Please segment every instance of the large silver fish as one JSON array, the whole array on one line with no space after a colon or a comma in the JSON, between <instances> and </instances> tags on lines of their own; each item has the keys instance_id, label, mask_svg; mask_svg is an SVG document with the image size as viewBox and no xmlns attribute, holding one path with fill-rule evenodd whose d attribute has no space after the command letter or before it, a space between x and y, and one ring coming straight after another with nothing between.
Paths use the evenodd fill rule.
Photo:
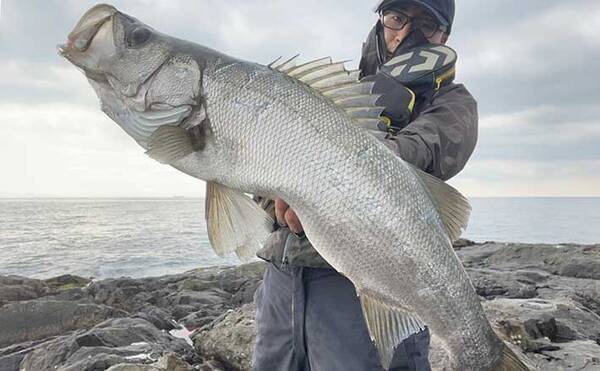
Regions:
<instances>
[{"instance_id":1,"label":"large silver fish","mask_svg":"<svg viewBox=\"0 0 600 371\"><path fill-rule=\"evenodd\" d=\"M479 299L451 244L467 221L470 208L467 201L453 188L402 161L369 134L369 128L376 127L382 109L374 105L378 97L371 94L372 83L358 82L356 72L346 72L342 63L334 63L328 58L297 65L292 61L267 66L243 61L195 44L165 35L103 3L85 13L58 52L83 71L100 99L103 111L123 128L151 157L207 182L206 215L212 245L220 255L234 251L241 257L252 257L270 231L272 221L245 193L285 199L301 219L307 236L320 254L338 271L354 282L368 326L384 367L388 367L395 344L427 325L441 340L448 352L450 370L523 370L527 369L494 333L483 312Z\"/></svg>"}]
</instances>

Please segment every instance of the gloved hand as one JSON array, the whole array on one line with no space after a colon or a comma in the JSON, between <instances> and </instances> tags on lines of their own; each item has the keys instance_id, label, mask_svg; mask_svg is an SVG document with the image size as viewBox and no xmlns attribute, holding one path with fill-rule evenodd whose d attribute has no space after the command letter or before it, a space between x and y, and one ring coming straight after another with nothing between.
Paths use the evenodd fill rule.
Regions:
<instances>
[{"instance_id":1,"label":"gloved hand","mask_svg":"<svg viewBox=\"0 0 600 371\"><path fill-rule=\"evenodd\" d=\"M416 98L414 92L397 80L384 73L379 72L374 76L375 82L373 89L373 93L383 95L376 101L376 105L385 107L382 116L382 120L386 126L380 128L380 130L394 133L402 129L411 121L413 112L415 107L415 102Z\"/></svg>"}]
</instances>

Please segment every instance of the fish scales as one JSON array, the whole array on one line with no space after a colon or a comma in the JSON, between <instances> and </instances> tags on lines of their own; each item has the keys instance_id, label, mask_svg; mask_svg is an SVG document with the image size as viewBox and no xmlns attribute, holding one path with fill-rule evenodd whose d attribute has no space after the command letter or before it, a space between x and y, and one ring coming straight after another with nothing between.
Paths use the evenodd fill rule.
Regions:
<instances>
[{"instance_id":1,"label":"fish scales","mask_svg":"<svg viewBox=\"0 0 600 371\"><path fill-rule=\"evenodd\" d=\"M59 53L82 70L99 97L103 111L123 128L151 157L207 182L206 215L210 241L218 254L235 251L239 256L251 256L272 223L261 208L244 196L243 192L284 200L296 211L313 246L333 267L352 281L360 297L367 324L378 348L383 365L389 364L390 352L399 340L426 325L439 337L448 351L451 370L527 370L496 336L485 316L476 293L462 265L453 250L450 239L466 221L465 201L456 191L414 168L397 157L362 127L352 115L363 115L371 124L379 110L368 86L352 81L354 74L346 72L341 64L322 59L294 68L291 60L279 66L265 66L236 59L202 46L162 34L106 4L100 4L86 12L69 36L66 44L59 47ZM334 81L338 93L366 106L343 108L320 92ZM449 200L460 204L457 209L445 204ZM295 79L283 72L284 68L290 68Z\"/></svg>"},{"instance_id":2,"label":"fish scales","mask_svg":"<svg viewBox=\"0 0 600 371\"><path fill-rule=\"evenodd\" d=\"M220 179L226 184L260 194L276 192L292 206L302 220L307 234L321 255L335 268L350 278L357 287L383 293L392 298L400 298L399 302L419 315L437 335L454 342L467 335L465 341L473 341L472 345L457 344L460 349L482 349L488 342L489 325L478 317L472 320L465 315L480 305L469 279L453 251L431 202L409 167L403 166L393 154L349 120L326 100L285 76L248 64L224 69L206 81L207 101L227 102L226 96L233 94L242 102L246 100L253 102L253 109L241 103L211 110L220 114L213 116L214 123L245 122L254 128L240 127L239 141L251 145L231 147L243 165L225 172L232 179ZM406 296L414 287L428 287L413 297ZM248 122L244 117L257 117L261 109L261 122ZM371 154L367 159L358 156L362 148ZM463 336L456 336L451 329L463 331ZM382 250L376 246L390 246L394 249ZM434 313L427 315L428 308L432 308ZM456 298L471 298L457 302ZM315 185L314 179L324 180Z\"/></svg>"}]
</instances>

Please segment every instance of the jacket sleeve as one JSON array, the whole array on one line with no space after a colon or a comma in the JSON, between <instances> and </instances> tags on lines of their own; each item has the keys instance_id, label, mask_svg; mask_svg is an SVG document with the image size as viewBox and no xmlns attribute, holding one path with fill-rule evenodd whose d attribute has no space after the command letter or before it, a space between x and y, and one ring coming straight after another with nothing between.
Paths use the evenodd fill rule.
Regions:
<instances>
[{"instance_id":1,"label":"jacket sleeve","mask_svg":"<svg viewBox=\"0 0 600 371\"><path fill-rule=\"evenodd\" d=\"M448 180L462 170L474 150L477 141L478 123L477 104L475 100L463 85L451 84L440 91L431 104L422 111L411 123L395 134L379 133L375 136L404 160L429 173L443 180Z\"/></svg>"}]
</instances>

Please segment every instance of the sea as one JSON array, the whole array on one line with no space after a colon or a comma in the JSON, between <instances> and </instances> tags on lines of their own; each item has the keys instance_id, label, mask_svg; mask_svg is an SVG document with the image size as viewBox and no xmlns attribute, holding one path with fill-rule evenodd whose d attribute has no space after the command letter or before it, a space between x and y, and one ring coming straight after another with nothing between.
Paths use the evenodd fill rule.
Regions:
<instances>
[{"instance_id":1,"label":"sea","mask_svg":"<svg viewBox=\"0 0 600 371\"><path fill-rule=\"evenodd\" d=\"M189 198L166 198L162 199L0 199L0 275L19 275L36 278L47 278L64 274L71 274L98 279L126 276L133 277L154 276L179 273L199 267L234 265L241 262L235 257L218 257L212 250L208 240L204 215L204 200ZM492 241L549 244L549 248L561 243L600 244L600 198L471 198L472 212L469 225L462 237L479 242Z\"/></svg>"}]
</instances>

